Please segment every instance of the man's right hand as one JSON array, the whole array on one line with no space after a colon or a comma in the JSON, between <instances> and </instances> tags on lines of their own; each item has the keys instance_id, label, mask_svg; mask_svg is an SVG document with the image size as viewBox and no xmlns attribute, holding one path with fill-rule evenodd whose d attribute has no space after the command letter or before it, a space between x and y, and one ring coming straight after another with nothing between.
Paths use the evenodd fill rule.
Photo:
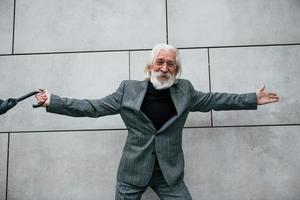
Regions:
<instances>
[{"instance_id":1,"label":"man's right hand","mask_svg":"<svg viewBox=\"0 0 300 200\"><path fill-rule=\"evenodd\" d=\"M51 96L50 92L46 89L39 89L39 93L36 94L35 97L37 101L37 103L42 105L42 107L47 107L49 105L50 101L50 96Z\"/></svg>"}]
</instances>

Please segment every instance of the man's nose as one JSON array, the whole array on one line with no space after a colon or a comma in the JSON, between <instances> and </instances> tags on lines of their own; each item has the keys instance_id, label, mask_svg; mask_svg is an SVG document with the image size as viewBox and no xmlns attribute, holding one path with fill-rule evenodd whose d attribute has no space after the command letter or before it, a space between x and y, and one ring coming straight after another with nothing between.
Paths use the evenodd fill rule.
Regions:
<instances>
[{"instance_id":1,"label":"man's nose","mask_svg":"<svg viewBox=\"0 0 300 200\"><path fill-rule=\"evenodd\" d=\"M164 63L164 64L161 68L160 70L163 72L168 72L168 68L166 63Z\"/></svg>"}]
</instances>

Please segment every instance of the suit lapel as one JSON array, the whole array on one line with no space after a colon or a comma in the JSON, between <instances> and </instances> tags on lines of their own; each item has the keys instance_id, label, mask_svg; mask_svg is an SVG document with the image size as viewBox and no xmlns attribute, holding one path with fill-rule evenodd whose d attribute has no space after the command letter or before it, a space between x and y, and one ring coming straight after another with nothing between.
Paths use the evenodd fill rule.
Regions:
<instances>
[{"instance_id":1,"label":"suit lapel","mask_svg":"<svg viewBox=\"0 0 300 200\"><path fill-rule=\"evenodd\" d=\"M148 82L149 81L146 80L142 81L139 85L137 89L136 98L136 103L135 105L137 110L141 111L141 106L145 96L147 90Z\"/></svg>"},{"instance_id":2,"label":"suit lapel","mask_svg":"<svg viewBox=\"0 0 300 200\"><path fill-rule=\"evenodd\" d=\"M156 131L156 130L153 124L149 118L141 111L141 106L145 96L147 90L148 84L148 80L143 80L139 85L137 89L136 104L135 103L136 110L138 110L141 118L149 128L151 128L155 133Z\"/></svg>"},{"instance_id":3,"label":"suit lapel","mask_svg":"<svg viewBox=\"0 0 300 200\"><path fill-rule=\"evenodd\" d=\"M182 93L180 93L178 84L178 80L177 79L175 83L170 89L170 93L171 97L176 109L177 113L177 115L181 115L181 114L183 111L184 107L182 103Z\"/></svg>"}]
</instances>

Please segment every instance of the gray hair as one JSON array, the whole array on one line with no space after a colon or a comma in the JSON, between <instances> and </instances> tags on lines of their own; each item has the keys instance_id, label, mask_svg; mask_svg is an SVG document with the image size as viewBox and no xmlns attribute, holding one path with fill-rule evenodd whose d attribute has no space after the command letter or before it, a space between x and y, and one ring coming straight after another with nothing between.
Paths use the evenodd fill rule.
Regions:
<instances>
[{"instance_id":1,"label":"gray hair","mask_svg":"<svg viewBox=\"0 0 300 200\"><path fill-rule=\"evenodd\" d=\"M149 59L145 68L145 72L147 73L147 78L149 78L151 74L151 69L158 55L161 50L167 50L165 51L172 50L176 55L176 67L175 76L179 77L181 73L181 61L180 54L178 50L178 49L173 46L168 44L161 43L156 45L155 45L152 50L150 55Z\"/></svg>"}]
</instances>

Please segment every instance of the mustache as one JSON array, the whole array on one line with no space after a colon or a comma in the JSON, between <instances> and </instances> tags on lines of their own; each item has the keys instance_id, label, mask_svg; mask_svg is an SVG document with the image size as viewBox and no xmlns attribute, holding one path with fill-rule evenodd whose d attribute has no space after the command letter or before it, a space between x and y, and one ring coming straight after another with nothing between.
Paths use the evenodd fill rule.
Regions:
<instances>
[{"instance_id":1,"label":"mustache","mask_svg":"<svg viewBox=\"0 0 300 200\"><path fill-rule=\"evenodd\" d=\"M169 72L165 72L167 73L161 72L156 72L156 76L164 78L169 78L173 75Z\"/></svg>"}]
</instances>

